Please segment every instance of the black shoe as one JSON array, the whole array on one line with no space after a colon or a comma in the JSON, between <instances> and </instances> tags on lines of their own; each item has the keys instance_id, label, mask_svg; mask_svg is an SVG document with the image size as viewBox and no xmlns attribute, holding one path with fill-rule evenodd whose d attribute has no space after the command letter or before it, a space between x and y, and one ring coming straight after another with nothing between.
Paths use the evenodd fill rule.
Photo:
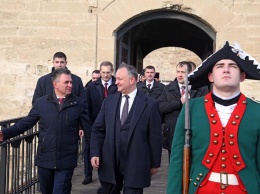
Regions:
<instances>
[{"instance_id":1,"label":"black shoe","mask_svg":"<svg viewBox=\"0 0 260 194\"><path fill-rule=\"evenodd\" d=\"M86 176L82 182L82 184L86 185L87 184L91 183L92 181L92 176L87 176L87 178Z\"/></svg>"},{"instance_id":2,"label":"black shoe","mask_svg":"<svg viewBox=\"0 0 260 194\"><path fill-rule=\"evenodd\" d=\"M99 194L103 194L103 186L102 185L97 189L97 193Z\"/></svg>"}]
</instances>

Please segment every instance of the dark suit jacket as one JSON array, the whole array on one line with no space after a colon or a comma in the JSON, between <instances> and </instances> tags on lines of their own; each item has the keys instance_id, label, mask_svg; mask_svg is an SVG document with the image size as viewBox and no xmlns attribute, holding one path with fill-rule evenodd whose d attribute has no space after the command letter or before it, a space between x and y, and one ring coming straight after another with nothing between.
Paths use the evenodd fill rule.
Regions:
<instances>
[{"instance_id":1,"label":"dark suit jacket","mask_svg":"<svg viewBox=\"0 0 260 194\"><path fill-rule=\"evenodd\" d=\"M103 100L104 100L104 87L102 84L101 78L100 78L95 81L90 83L89 83L86 89L86 94L88 106L88 109L90 117L92 123L94 123L95 120L101 108ZM108 95L110 95L116 93L117 93L117 87L115 84L115 79L112 75L112 84L109 86L108 91Z\"/></svg>"},{"instance_id":2,"label":"dark suit jacket","mask_svg":"<svg viewBox=\"0 0 260 194\"><path fill-rule=\"evenodd\" d=\"M155 99L158 99L162 92L165 86L165 85L161 83L156 81L155 79L154 82L153 86L151 90L148 89L146 85L146 80L142 82L138 82L137 84L137 88L149 96Z\"/></svg>"},{"instance_id":3,"label":"dark suit jacket","mask_svg":"<svg viewBox=\"0 0 260 194\"><path fill-rule=\"evenodd\" d=\"M128 137L126 160L124 174L124 186L134 188L142 188L150 186L151 175L150 174L150 169L160 167L162 147L161 122L161 117L157 102L140 91L138 91L135 100L133 107L132 105L133 110L130 129ZM91 157L95 156L100 157L99 177L101 181L109 183L116 184L115 172L118 167L116 164L116 159L115 150L117 145L115 141L115 130L121 130L116 128L116 116L120 115L116 113L120 105L121 97L121 93L116 93L105 98L100 112L93 125L92 130L90 149L90 153Z\"/></svg>"},{"instance_id":4,"label":"dark suit jacket","mask_svg":"<svg viewBox=\"0 0 260 194\"><path fill-rule=\"evenodd\" d=\"M164 148L169 149L170 151L174 132L177 121L177 117L178 118L183 105L180 99L181 98L180 89L178 83L178 81L173 81L166 85L160 97L158 98L159 108L162 114L164 119L163 122L163 128ZM203 96L207 94L208 92L208 87L206 86L195 90L194 91L191 87L190 94L190 98L194 98Z\"/></svg>"}]
</instances>

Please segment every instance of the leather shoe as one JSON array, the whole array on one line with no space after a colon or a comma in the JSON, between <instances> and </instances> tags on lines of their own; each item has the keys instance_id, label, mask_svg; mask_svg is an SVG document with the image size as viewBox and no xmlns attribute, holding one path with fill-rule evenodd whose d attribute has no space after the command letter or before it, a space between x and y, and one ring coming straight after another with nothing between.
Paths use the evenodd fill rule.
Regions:
<instances>
[{"instance_id":1,"label":"leather shoe","mask_svg":"<svg viewBox=\"0 0 260 194\"><path fill-rule=\"evenodd\" d=\"M86 176L82 182L82 184L86 185L87 184L91 183L92 181L92 176L87 176L87 178Z\"/></svg>"},{"instance_id":2,"label":"leather shoe","mask_svg":"<svg viewBox=\"0 0 260 194\"><path fill-rule=\"evenodd\" d=\"M99 194L103 194L103 186L102 185L97 189L97 193Z\"/></svg>"}]
</instances>

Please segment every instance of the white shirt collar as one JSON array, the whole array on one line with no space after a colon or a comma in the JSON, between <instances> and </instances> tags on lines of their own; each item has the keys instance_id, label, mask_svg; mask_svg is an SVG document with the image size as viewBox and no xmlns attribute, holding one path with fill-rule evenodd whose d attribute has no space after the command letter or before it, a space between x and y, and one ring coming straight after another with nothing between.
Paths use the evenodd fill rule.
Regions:
<instances>
[{"instance_id":1,"label":"white shirt collar","mask_svg":"<svg viewBox=\"0 0 260 194\"><path fill-rule=\"evenodd\" d=\"M181 90L182 86L186 86L184 85L183 85L178 82L179 87Z\"/></svg>"},{"instance_id":2,"label":"white shirt collar","mask_svg":"<svg viewBox=\"0 0 260 194\"><path fill-rule=\"evenodd\" d=\"M134 99L137 93L137 87L135 90L128 94L129 98L129 100L132 99L130 100ZM124 94L122 94L122 97L126 95Z\"/></svg>"},{"instance_id":3,"label":"white shirt collar","mask_svg":"<svg viewBox=\"0 0 260 194\"><path fill-rule=\"evenodd\" d=\"M181 85L178 81L179 88L181 92L181 87L186 85ZM190 92L191 88L191 85L188 85L188 89Z\"/></svg>"},{"instance_id":4,"label":"white shirt collar","mask_svg":"<svg viewBox=\"0 0 260 194\"><path fill-rule=\"evenodd\" d=\"M137 87L135 90L128 94L129 97L128 101L129 99L129 103L128 112L130 110L132 106L137 93ZM125 94L122 94L122 99L120 107L120 118L121 118L123 106L125 102L125 96L124 98Z\"/></svg>"},{"instance_id":5,"label":"white shirt collar","mask_svg":"<svg viewBox=\"0 0 260 194\"><path fill-rule=\"evenodd\" d=\"M107 82L105 82L102 78L101 80L103 87L105 83L109 83L108 84L107 88L108 87L112 84L112 78L109 78L111 79Z\"/></svg>"},{"instance_id":6,"label":"white shirt collar","mask_svg":"<svg viewBox=\"0 0 260 194\"><path fill-rule=\"evenodd\" d=\"M150 83L149 83L146 81L146 87L148 87L148 84L152 84L151 85L150 88L152 88L154 84L154 80Z\"/></svg>"}]
</instances>

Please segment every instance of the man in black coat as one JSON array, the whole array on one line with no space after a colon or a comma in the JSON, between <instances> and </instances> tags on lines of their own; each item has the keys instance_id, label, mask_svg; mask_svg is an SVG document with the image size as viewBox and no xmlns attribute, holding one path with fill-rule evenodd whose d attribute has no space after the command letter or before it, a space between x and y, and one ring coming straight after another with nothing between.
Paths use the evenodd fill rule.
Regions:
<instances>
[{"instance_id":1,"label":"man in black coat","mask_svg":"<svg viewBox=\"0 0 260 194\"><path fill-rule=\"evenodd\" d=\"M37 98L44 96L48 94L52 91L53 91L53 87L51 75L53 73L50 73L48 74L43 76L38 79L37 83L33 96L32 103L34 103ZM73 82L73 86L72 93L77 96L85 100L85 93L83 85L81 78L73 74L71 74L71 77ZM53 59L53 65L52 72L56 69L61 68L66 68L67 63L67 59L66 55L62 52L58 52L54 54Z\"/></svg>"},{"instance_id":2,"label":"man in black coat","mask_svg":"<svg viewBox=\"0 0 260 194\"><path fill-rule=\"evenodd\" d=\"M100 64L100 73L101 77L96 80L96 81L89 83L87 88L86 89L86 94L88 106L88 109L90 117L92 124L94 123L97 116L101 108L104 99L108 96L117 92L117 87L115 84L115 80L114 76L112 76L114 69L113 70L113 65L110 61L105 61ZM85 169L84 171L85 177L82 183L83 184L87 184L91 182L92 180L92 171L93 169L90 162L89 153L89 142L85 142L84 157L84 165ZM102 193L102 186L98 188L97 193Z\"/></svg>"},{"instance_id":3,"label":"man in black coat","mask_svg":"<svg viewBox=\"0 0 260 194\"><path fill-rule=\"evenodd\" d=\"M99 78L100 78L100 71L98 70L94 70L91 75L91 79L86 83L85 88L85 90L88 86L88 84L95 81Z\"/></svg>"},{"instance_id":4,"label":"man in black coat","mask_svg":"<svg viewBox=\"0 0 260 194\"><path fill-rule=\"evenodd\" d=\"M185 102L185 92L184 94L185 88L184 90L185 85L184 80L185 80L186 68L189 74L190 73L192 69L191 65L189 62L183 61L177 65L176 70L177 75L176 80L171 82L167 85L165 87L160 97L158 98L159 108L164 118L162 126L163 138L163 148L167 149L170 157L172 141L177 120L183 105ZM196 90L193 90L191 86L189 86L190 98L194 98L203 96L207 94L208 93L208 89L207 87L203 87Z\"/></svg>"},{"instance_id":5,"label":"man in black coat","mask_svg":"<svg viewBox=\"0 0 260 194\"><path fill-rule=\"evenodd\" d=\"M164 88L164 84L161 83L155 80L155 73L156 75L155 68L152 66L147 66L144 71L145 79L143 82L138 82L137 84L137 88L149 96L155 99L158 99Z\"/></svg>"},{"instance_id":6,"label":"man in black coat","mask_svg":"<svg viewBox=\"0 0 260 194\"><path fill-rule=\"evenodd\" d=\"M119 194L123 187L123 194L143 194L143 187L150 187L151 175L156 174L161 162L162 143L161 128L161 120L160 113L157 102L152 98L149 97L142 92L137 90L136 85L138 74L136 68L130 65L122 64L117 71L116 76L116 82L119 93L108 96L104 101L100 112L93 125L91 137L91 162L93 167L99 169L99 177L103 184L104 194Z\"/></svg>"},{"instance_id":7,"label":"man in black coat","mask_svg":"<svg viewBox=\"0 0 260 194\"><path fill-rule=\"evenodd\" d=\"M117 87L115 84L115 78L116 77L112 76L114 69L113 70L113 65L111 62L105 61L100 64L100 73L101 77L96 80L96 81L89 83L87 88L86 90L86 94L88 106L89 113L90 115L91 121L93 124L101 108L102 104L103 101L106 96L113 94L117 92ZM107 94L104 93L106 93L105 89L107 88Z\"/></svg>"},{"instance_id":8,"label":"man in black coat","mask_svg":"<svg viewBox=\"0 0 260 194\"><path fill-rule=\"evenodd\" d=\"M65 194L70 194L71 188L71 181L74 169L77 165L78 144L79 136L79 128L81 127L84 131L86 138L90 138L90 134L91 126L85 105L83 100L75 95L71 94L72 88L72 80L70 70L63 68L55 70L52 75L54 92L52 90L49 94L39 98L35 101L32 108L27 117L24 118L11 127L0 131L0 142L18 135L32 128L39 120L39 136L37 154L35 162L38 167L38 175L42 194L60 193Z\"/></svg>"}]
</instances>

